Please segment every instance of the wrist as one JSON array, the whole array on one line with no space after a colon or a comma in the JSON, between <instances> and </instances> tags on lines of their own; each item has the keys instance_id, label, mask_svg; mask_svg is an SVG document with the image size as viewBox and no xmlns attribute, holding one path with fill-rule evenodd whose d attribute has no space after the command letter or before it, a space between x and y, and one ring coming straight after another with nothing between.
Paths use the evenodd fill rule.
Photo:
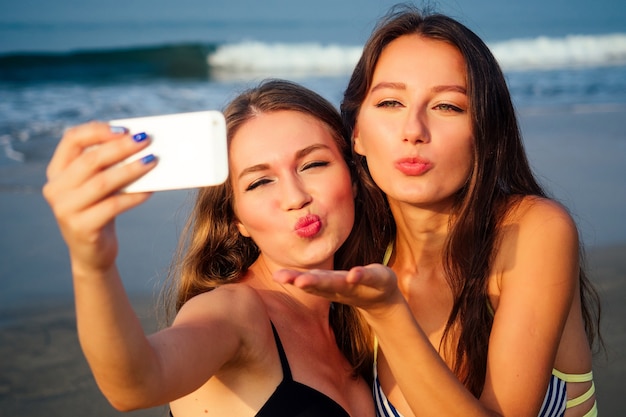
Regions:
<instances>
[{"instance_id":1,"label":"wrist","mask_svg":"<svg viewBox=\"0 0 626 417\"><path fill-rule=\"evenodd\" d=\"M360 308L361 312L368 322L372 325L379 322L384 324L395 317L406 313L411 314L410 309L405 299L399 290L395 290L394 293L380 302L376 303L364 308Z\"/></svg>"}]
</instances>

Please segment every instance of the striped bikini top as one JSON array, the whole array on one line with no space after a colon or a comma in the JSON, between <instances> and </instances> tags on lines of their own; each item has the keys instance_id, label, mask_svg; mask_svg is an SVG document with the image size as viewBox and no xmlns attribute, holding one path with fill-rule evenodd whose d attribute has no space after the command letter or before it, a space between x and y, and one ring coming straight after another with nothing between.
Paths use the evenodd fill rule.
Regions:
<instances>
[{"instance_id":1,"label":"striped bikini top","mask_svg":"<svg viewBox=\"0 0 626 417\"><path fill-rule=\"evenodd\" d=\"M585 374L565 374L553 368L547 392L540 410L538 417L562 417L566 409L582 404L594 395L595 391L595 387L593 381L593 375L591 371ZM377 417L403 417L388 400L382 389L378 376L377 367L377 362L378 340L375 338L374 342L373 393ZM575 383L584 382L591 382L590 388L584 393L578 397L567 400L566 385L567 382ZM392 253L393 248L393 244L389 244L383 259L383 264L387 265ZM598 413L597 408L597 403L594 401L593 407L582 417L597 417ZM489 304L490 311L494 311Z\"/></svg>"},{"instance_id":2,"label":"striped bikini top","mask_svg":"<svg viewBox=\"0 0 626 417\"><path fill-rule=\"evenodd\" d=\"M562 417L566 409L577 406L587 400L594 394L595 390L592 378L592 372L585 374L564 374L555 369L553 369L547 392L540 410L538 417ZM374 366L374 371L373 394L377 417L404 417L401 413L395 409L393 405L387 398L381 387L377 371L377 366L375 361ZM566 394L566 382L587 382L592 382L590 389L581 396L568 400ZM597 404L594 402L593 408L582 417L598 417Z\"/></svg>"},{"instance_id":3,"label":"striped bikini top","mask_svg":"<svg viewBox=\"0 0 626 417\"><path fill-rule=\"evenodd\" d=\"M595 390L592 377L592 372L585 374L565 374L555 369L553 369L546 395L539 413L537 417L562 417L566 409L581 404L590 398L594 394ZM373 374L374 374L373 393L377 417L404 417L401 413L397 411L393 405L387 398L381 387L377 371L377 364L375 359ZM591 381L591 386L588 391L578 397L567 400L566 389L566 382L587 382ZM597 404L595 401L593 407L582 417L598 417Z\"/></svg>"}]
</instances>

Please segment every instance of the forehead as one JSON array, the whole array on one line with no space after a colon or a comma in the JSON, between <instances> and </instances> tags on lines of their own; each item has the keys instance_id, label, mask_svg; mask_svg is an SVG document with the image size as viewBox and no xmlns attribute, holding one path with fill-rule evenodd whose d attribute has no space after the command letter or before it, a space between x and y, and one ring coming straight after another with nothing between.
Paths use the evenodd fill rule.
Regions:
<instances>
[{"instance_id":1,"label":"forehead","mask_svg":"<svg viewBox=\"0 0 626 417\"><path fill-rule=\"evenodd\" d=\"M391 42L383 49L374 69L373 81L382 76L387 77L402 77L413 76L437 79L445 77L464 81L466 77L466 67L464 58L458 49L453 45L444 41L429 38L415 34L401 36Z\"/></svg>"},{"instance_id":2,"label":"forehead","mask_svg":"<svg viewBox=\"0 0 626 417\"><path fill-rule=\"evenodd\" d=\"M231 165L238 166L262 163L267 163L270 159L279 157L292 156L299 150L318 144L324 145L334 151L338 151L337 144L329 126L325 123L311 115L296 111L282 110L259 114L244 123L237 131L230 144L229 155Z\"/></svg>"}]
</instances>

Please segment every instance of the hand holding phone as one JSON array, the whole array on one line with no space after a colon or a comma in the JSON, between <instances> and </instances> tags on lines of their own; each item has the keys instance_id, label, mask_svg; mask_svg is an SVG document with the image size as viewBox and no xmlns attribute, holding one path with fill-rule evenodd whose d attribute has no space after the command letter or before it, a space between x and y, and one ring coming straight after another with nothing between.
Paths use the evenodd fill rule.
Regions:
<instances>
[{"instance_id":1,"label":"hand holding phone","mask_svg":"<svg viewBox=\"0 0 626 417\"><path fill-rule=\"evenodd\" d=\"M158 159L158 164L148 173L123 189L124 193L169 190L209 186L223 183L228 177L228 162L225 120L220 111L201 111L167 115L111 120L108 125L125 127L133 134L144 132L151 138L151 145L121 163L131 162L153 153Z\"/></svg>"}]
</instances>

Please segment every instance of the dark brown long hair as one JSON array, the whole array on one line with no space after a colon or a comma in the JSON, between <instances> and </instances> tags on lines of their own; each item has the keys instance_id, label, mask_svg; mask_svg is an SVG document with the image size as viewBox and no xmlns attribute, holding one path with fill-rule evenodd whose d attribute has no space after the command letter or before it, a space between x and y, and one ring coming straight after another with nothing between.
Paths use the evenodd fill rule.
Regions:
<instances>
[{"instance_id":1,"label":"dark brown long hair","mask_svg":"<svg viewBox=\"0 0 626 417\"><path fill-rule=\"evenodd\" d=\"M346 89L340 111L351 138L360 108L370 88L376 64L383 50L390 42L404 35L417 34L425 38L443 41L457 48L465 59L474 146L473 164L470 179L458 193L451 217L450 231L444 248L443 259L444 271L454 297L453 307L448 319L441 347L452 347L453 357L453 371L470 391L478 398L484 386L488 345L493 318L488 309L487 280L495 252L498 226L515 201L521 197L530 195L548 197L532 173L524 150L515 112L503 74L495 58L482 40L464 25L449 17L438 14L424 14L410 5L397 5L380 21L367 42ZM582 309L588 337L592 346L597 333L600 313L598 298L581 266L580 274ZM366 158L354 154L360 171L368 173ZM386 219L383 225L387 230L394 230Z\"/></svg>"},{"instance_id":2,"label":"dark brown long hair","mask_svg":"<svg viewBox=\"0 0 626 417\"><path fill-rule=\"evenodd\" d=\"M240 234L236 226L237 221L233 206L233 191L230 177L223 184L200 189L180 239L177 256L173 262L164 296L170 319L190 298L227 283L239 281L259 255L259 249L253 240ZM267 80L255 88L249 89L238 96L224 109L227 131L228 146L242 125L261 114L287 110L300 112L309 115L322 122L333 137L349 168L353 182L357 188L357 197L355 203L355 222L352 232L335 255L335 268L345 269L379 260L386 241L372 227L375 223L370 211L364 210L364 206L384 206L385 202L377 191L371 195L358 179L352 158L350 145L339 113L331 103L316 93L298 84L282 80ZM341 350L358 372L365 376L371 375L371 342L368 331L356 309L350 306L335 304L330 313L330 322Z\"/></svg>"}]
</instances>

